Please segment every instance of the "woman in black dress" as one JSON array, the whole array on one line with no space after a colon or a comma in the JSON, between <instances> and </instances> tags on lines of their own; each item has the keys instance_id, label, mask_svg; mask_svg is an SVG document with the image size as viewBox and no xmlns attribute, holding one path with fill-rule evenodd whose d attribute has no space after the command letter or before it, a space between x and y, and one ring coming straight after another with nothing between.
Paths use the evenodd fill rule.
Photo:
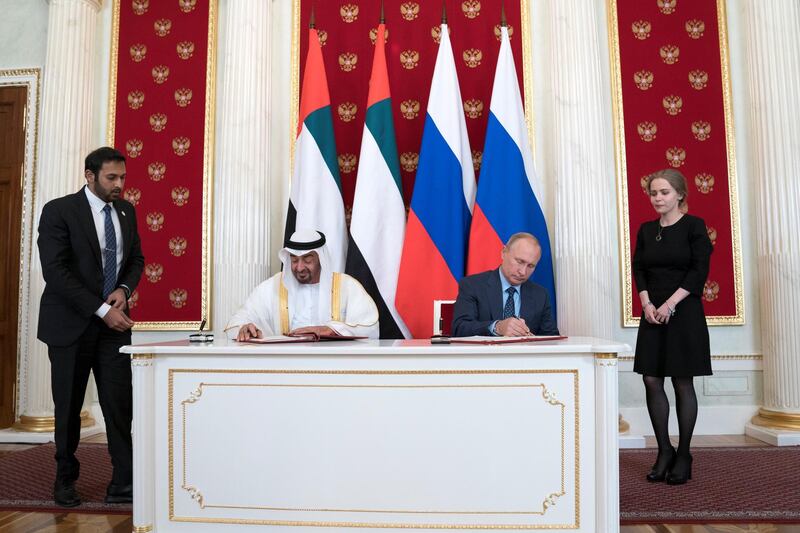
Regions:
<instances>
[{"instance_id":1,"label":"woman in black dress","mask_svg":"<svg viewBox=\"0 0 800 533\"><path fill-rule=\"evenodd\" d=\"M648 410L658 445L658 457L647 479L651 481L665 481L670 484L683 484L691 477L690 443L698 412L697 401L693 380L694 376L711 375L709 336L701 296L708 273L712 247L703 219L686 214L688 193L685 177L677 170L666 168L647 177L647 188L652 206L659 215L659 219L643 223L638 231L633 263L633 273L643 310L637 337L634 370L643 375ZM677 451L672 447L668 432L669 402L664 390L664 379L670 376L675 391L679 433L679 445Z\"/></svg>"}]
</instances>

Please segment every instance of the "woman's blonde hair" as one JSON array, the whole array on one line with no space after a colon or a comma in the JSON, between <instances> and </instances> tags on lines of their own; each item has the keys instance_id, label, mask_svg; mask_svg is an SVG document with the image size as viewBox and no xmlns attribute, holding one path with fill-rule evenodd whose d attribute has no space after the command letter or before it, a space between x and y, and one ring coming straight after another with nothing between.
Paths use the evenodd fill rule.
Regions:
<instances>
[{"instance_id":1,"label":"woman's blonde hair","mask_svg":"<svg viewBox=\"0 0 800 533\"><path fill-rule=\"evenodd\" d=\"M681 172L672 168L660 170L655 172L646 177L646 191L650 194L650 186L653 180L660 178L666 180L675 190L679 196L679 209L684 213L688 211L688 193L687 180Z\"/></svg>"}]
</instances>

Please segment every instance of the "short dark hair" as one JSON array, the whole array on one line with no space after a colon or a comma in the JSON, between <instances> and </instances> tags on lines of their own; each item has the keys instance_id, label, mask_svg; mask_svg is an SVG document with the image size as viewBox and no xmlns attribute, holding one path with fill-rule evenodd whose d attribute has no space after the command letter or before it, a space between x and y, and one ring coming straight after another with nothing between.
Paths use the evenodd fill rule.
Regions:
<instances>
[{"instance_id":1,"label":"short dark hair","mask_svg":"<svg viewBox=\"0 0 800 533\"><path fill-rule=\"evenodd\" d=\"M125 163L126 159L125 156L117 150L111 147L106 146L97 149L88 154L85 159L85 170L91 171L95 176L99 176L99 171L105 162L112 161Z\"/></svg>"}]
</instances>

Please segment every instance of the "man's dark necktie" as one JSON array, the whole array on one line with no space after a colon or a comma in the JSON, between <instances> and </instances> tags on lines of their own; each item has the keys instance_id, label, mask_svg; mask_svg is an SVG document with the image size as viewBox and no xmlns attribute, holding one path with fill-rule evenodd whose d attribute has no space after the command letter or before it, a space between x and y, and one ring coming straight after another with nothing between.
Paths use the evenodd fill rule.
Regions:
<instances>
[{"instance_id":1,"label":"man's dark necktie","mask_svg":"<svg viewBox=\"0 0 800 533\"><path fill-rule=\"evenodd\" d=\"M508 295L504 306L503 313L503 319L509 318L515 316L515 312L514 297L516 290L514 287L510 287L505 291Z\"/></svg>"},{"instance_id":2,"label":"man's dark necktie","mask_svg":"<svg viewBox=\"0 0 800 533\"><path fill-rule=\"evenodd\" d=\"M113 292L116 286L116 271L117 255L116 236L111 217L111 209L108 204L103 208L104 216L105 238L104 261L104 276L103 299L107 299L109 295Z\"/></svg>"}]
</instances>

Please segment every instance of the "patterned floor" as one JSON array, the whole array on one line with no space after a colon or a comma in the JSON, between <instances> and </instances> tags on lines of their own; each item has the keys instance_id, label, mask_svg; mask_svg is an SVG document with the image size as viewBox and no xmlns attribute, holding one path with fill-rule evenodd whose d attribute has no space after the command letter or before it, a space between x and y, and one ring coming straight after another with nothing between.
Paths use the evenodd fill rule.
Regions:
<instances>
[{"instance_id":1,"label":"patterned floor","mask_svg":"<svg viewBox=\"0 0 800 533\"><path fill-rule=\"evenodd\" d=\"M713 525L648 525L622 526L619 533L800 533L800 525L772 524L732 525L717 524Z\"/></svg>"},{"instance_id":2,"label":"patterned floor","mask_svg":"<svg viewBox=\"0 0 800 533\"><path fill-rule=\"evenodd\" d=\"M694 459L693 471L694 479L680 487L646 481L645 473L649 471L656 457L654 449L622 450L620 454L620 517L623 524L655 523L672 521L700 523L753 522L800 523L800 493L797 489L797 473L800 469L800 447L729 447L695 447L692 452Z\"/></svg>"},{"instance_id":3,"label":"patterned floor","mask_svg":"<svg viewBox=\"0 0 800 533\"><path fill-rule=\"evenodd\" d=\"M13 512L0 512L0 533L129 533L133 527L132 518L128 516L114 515L97 515L62 513L57 514L47 513ZM620 533L800 533L800 524L738 524L688 525L655 524L651 525L641 525L621 526ZM731 446L765 446L759 441L743 436L697 436L692 444L698 447ZM31 447L26 445L0 445L0 456ZM103 434L88 439L83 442L106 442ZM654 443L648 440L647 447L653 447Z\"/></svg>"}]
</instances>

